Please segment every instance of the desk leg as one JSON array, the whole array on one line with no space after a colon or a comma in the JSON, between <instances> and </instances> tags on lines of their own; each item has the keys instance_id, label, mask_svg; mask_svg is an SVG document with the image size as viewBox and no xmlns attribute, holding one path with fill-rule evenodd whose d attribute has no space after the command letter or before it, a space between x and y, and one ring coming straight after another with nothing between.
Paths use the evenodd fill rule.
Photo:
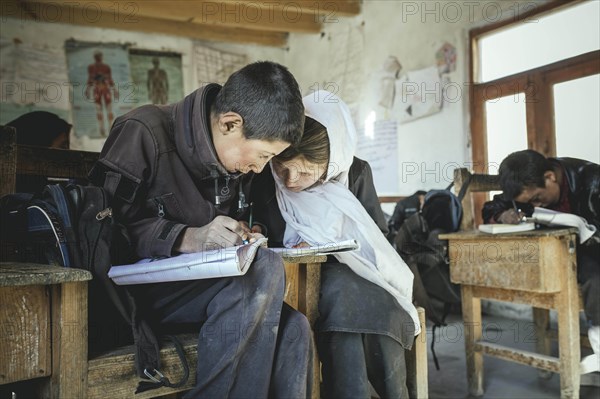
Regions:
<instances>
[{"instance_id":1,"label":"desk leg","mask_svg":"<svg viewBox=\"0 0 600 399\"><path fill-rule=\"evenodd\" d=\"M562 283L561 291L556 298L559 332L560 385L561 387L561 398L579 398L580 372L579 374L580 352L579 304L578 287L576 277L576 257L573 250L572 253L562 259L555 260L565 266L562 270L560 278ZM570 237L572 248L574 248L575 235ZM569 240L564 239L564 245L568 245ZM563 254L568 254L567 250L560 252Z\"/></svg>"},{"instance_id":2,"label":"desk leg","mask_svg":"<svg viewBox=\"0 0 600 399\"><path fill-rule=\"evenodd\" d=\"M536 346L537 353L543 354L549 356L551 355L551 341L549 335L549 325L550 323L549 310L547 309L533 307L533 318L535 326ZM538 376L544 379L548 379L552 377L553 373L546 370L538 370Z\"/></svg>"},{"instance_id":3,"label":"desk leg","mask_svg":"<svg viewBox=\"0 0 600 399\"><path fill-rule=\"evenodd\" d=\"M51 398L83 398L87 397L88 321L88 309L87 282L70 282L52 286L52 330L53 334L52 341L52 370L50 392Z\"/></svg>"},{"instance_id":4,"label":"desk leg","mask_svg":"<svg viewBox=\"0 0 600 399\"><path fill-rule=\"evenodd\" d=\"M461 289L462 295L462 306L464 325L468 385L470 394L476 396L483 396L483 353L474 351L474 343L482 339L481 299L473 296L472 286L462 285Z\"/></svg>"},{"instance_id":5,"label":"desk leg","mask_svg":"<svg viewBox=\"0 0 600 399\"><path fill-rule=\"evenodd\" d=\"M320 285L321 263L286 263L284 264L286 271L286 292L285 301L290 305L305 315L314 331L314 327L318 314L318 304ZM321 378L319 357L315 346L313 366L313 388L311 394L312 399L320 399L320 384Z\"/></svg>"}]
</instances>

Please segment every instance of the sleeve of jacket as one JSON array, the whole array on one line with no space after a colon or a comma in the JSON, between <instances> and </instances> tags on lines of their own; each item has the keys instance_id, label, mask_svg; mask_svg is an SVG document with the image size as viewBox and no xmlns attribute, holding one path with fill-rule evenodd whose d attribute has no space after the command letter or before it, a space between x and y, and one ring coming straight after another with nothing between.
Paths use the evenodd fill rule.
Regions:
<instances>
[{"instance_id":1,"label":"sleeve of jacket","mask_svg":"<svg viewBox=\"0 0 600 399\"><path fill-rule=\"evenodd\" d=\"M155 176L159 153L156 141L146 125L139 120L128 119L123 121L117 120L112 128L111 133L101 152L99 161L93 167L89 175L90 180L93 184L104 187L112 199L113 212L118 221L126 226L135 249L138 256L142 258L158 256L171 256L174 242L186 225L153 215L144 210L144 205L147 198L148 188L152 186Z\"/></svg>"},{"instance_id":2,"label":"sleeve of jacket","mask_svg":"<svg viewBox=\"0 0 600 399\"><path fill-rule=\"evenodd\" d=\"M349 177L349 188L363 206L367 212L373 219L384 235L388 235L388 228L374 185L372 172L369 164L365 161L355 158L350 170Z\"/></svg>"},{"instance_id":3,"label":"sleeve of jacket","mask_svg":"<svg viewBox=\"0 0 600 399\"><path fill-rule=\"evenodd\" d=\"M514 206L512 201L505 200L501 193L493 196L492 200L484 203L482 210L482 216L484 224L491 224L498 223L498 218L500 214ZM531 216L534 210L533 206L529 204L525 203L516 202L517 207L528 216Z\"/></svg>"}]
</instances>

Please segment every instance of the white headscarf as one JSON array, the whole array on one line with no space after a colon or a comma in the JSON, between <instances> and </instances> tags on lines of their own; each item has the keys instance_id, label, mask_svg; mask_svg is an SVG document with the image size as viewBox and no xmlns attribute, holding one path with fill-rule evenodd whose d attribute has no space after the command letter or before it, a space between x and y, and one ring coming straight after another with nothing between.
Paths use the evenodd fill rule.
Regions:
<instances>
[{"instance_id":1,"label":"white headscarf","mask_svg":"<svg viewBox=\"0 0 600 399\"><path fill-rule=\"evenodd\" d=\"M356 148L357 135L348 107L341 99L329 92L320 90L303 98L306 115L317 121L326 127L330 143L330 161L324 183L302 192L293 192L286 189L284 184L274 172L278 204L286 224L284 243L288 247L304 241L314 246L356 238L360 245L360 250L339 253L334 256L342 263L346 264L359 276L385 289L396 299L401 307L408 312L415 324L415 335L421 332L416 308L412 304L413 274L405 263L390 244L362 205L348 188L348 174Z\"/></svg>"}]
</instances>

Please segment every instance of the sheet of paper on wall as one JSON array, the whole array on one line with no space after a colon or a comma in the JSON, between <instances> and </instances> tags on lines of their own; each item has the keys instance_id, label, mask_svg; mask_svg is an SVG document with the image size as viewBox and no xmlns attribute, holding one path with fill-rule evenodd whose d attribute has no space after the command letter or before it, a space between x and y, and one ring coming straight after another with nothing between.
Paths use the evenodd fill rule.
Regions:
<instances>
[{"instance_id":1,"label":"sheet of paper on wall","mask_svg":"<svg viewBox=\"0 0 600 399\"><path fill-rule=\"evenodd\" d=\"M401 77L396 82L396 86L394 104L394 112L398 117L399 123L406 123L441 111L443 101L441 80L439 74L437 66L432 66L421 70L411 71Z\"/></svg>"},{"instance_id":2,"label":"sheet of paper on wall","mask_svg":"<svg viewBox=\"0 0 600 399\"><path fill-rule=\"evenodd\" d=\"M397 122L394 120L380 120L367 125L366 128L358 128L357 133L358 137L356 155L370 164L373 176L374 184L378 195L397 195L400 191L399 182L398 145Z\"/></svg>"}]
</instances>

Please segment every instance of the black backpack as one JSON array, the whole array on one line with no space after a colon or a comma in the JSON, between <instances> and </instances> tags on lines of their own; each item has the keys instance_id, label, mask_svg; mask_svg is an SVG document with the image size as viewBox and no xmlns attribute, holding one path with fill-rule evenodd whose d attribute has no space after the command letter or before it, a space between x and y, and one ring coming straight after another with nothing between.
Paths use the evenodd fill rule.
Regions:
<instances>
[{"instance_id":1,"label":"black backpack","mask_svg":"<svg viewBox=\"0 0 600 399\"><path fill-rule=\"evenodd\" d=\"M414 302L425 309L425 314L434 324L434 329L441 325L445 325L445 319L453 305L460 304L461 300L460 287L450 281L448 250L448 242L438 238L439 234L454 232L459 229L462 216L462 208L461 201L466 192L469 183L467 180L456 197L450 190L452 184L444 190L431 190L426 194L421 211L407 218L401 226L395 238L394 244L399 254L414 274L413 287ZM436 367L440 369L433 348L433 339L432 344L432 350ZM444 304L442 311L436 303Z\"/></svg>"},{"instance_id":2,"label":"black backpack","mask_svg":"<svg viewBox=\"0 0 600 399\"><path fill-rule=\"evenodd\" d=\"M21 193L6 195L0 199L1 239L13 251L2 254L3 259L50 264L84 269L92 272L93 278L89 285L89 309L90 325L100 326L104 325L117 326L125 321L130 327L135 345L136 367L139 376L154 382L142 381L135 393L164 386L179 387L186 383L189 372L186 359L182 358L184 376L180 382L173 384L160 373L159 344L153 328L147 320L141 317L133 297L126 287L116 285L108 278L108 271L112 264L132 263L130 244L125 228L114 220L106 191L99 187L70 184L66 186L56 184L46 186L40 195ZM123 344L122 336L113 341L108 337L101 337L102 343ZM174 338L174 344L181 358L183 353L179 342ZM118 320L117 313L123 318Z\"/></svg>"}]
</instances>

